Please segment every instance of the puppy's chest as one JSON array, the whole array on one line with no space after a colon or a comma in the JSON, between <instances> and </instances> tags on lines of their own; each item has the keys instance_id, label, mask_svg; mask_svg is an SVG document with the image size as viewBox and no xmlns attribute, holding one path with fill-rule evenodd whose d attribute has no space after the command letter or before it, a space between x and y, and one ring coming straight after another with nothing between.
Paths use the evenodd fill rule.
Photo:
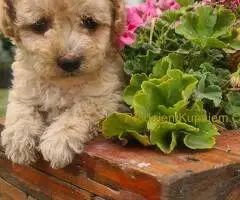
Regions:
<instances>
[{"instance_id":1,"label":"puppy's chest","mask_svg":"<svg viewBox=\"0 0 240 200\"><path fill-rule=\"evenodd\" d=\"M58 88L51 87L46 90L43 89L40 93L40 104L42 108L41 109L45 111L48 111L53 109L57 109L61 110L70 108L71 106L81 100L80 93L78 90L66 90Z\"/></svg>"},{"instance_id":2,"label":"puppy's chest","mask_svg":"<svg viewBox=\"0 0 240 200\"><path fill-rule=\"evenodd\" d=\"M40 100L38 108L39 111L43 116L46 122L51 123L51 121L55 119L67 110L71 108L72 106L80 101L79 92L80 91L75 91L69 90L69 91L58 88L50 87L47 88L49 89L42 89L39 96L39 100Z\"/></svg>"},{"instance_id":3,"label":"puppy's chest","mask_svg":"<svg viewBox=\"0 0 240 200\"><path fill-rule=\"evenodd\" d=\"M81 87L67 88L62 88L47 84L43 84L39 85L38 89L39 93L39 105L38 110L44 114L44 118L49 122L50 122L63 113L67 111L77 104L77 109L81 109L92 108L97 108L102 107L110 102L110 107L114 107L114 111L116 105L120 98L120 89L121 84L116 81L114 84L89 84Z\"/></svg>"},{"instance_id":4,"label":"puppy's chest","mask_svg":"<svg viewBox=\"0 0 240 200\"><path fill-rule=\"evenodd\" d=\"M61 110L70 108L75 104L83 103L87 101L89 102L98 101L101 99L105 99L111 98L111 95L119 91L121 87L121 83L117 81L112 82L114 83L102 82L97 81L90 84L85 84L78 87L68 88L61 88L53 85L47 84L40 84L37 88L39 96L40 104L42 108L42 110L47 111L51 109L57 109Z\"/></svg>"}]
</instances>

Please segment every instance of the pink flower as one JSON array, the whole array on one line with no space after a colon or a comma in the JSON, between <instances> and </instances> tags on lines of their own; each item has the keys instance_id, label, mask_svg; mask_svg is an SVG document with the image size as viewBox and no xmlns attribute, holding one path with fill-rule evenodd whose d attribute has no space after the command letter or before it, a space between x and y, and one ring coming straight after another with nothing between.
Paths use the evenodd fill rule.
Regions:
<instances>
[{"instance_id":1,"label":"pink flower","mask_svg":"<svg viewBox=\"0 0 240 200\"><path fill-rule=\"evenodd\" d=\"M158 4L159 4L160 9L164 10L171 9L169 10L178 9L180 8L180 5L174 0L160 0Z\"/></svg>"},{"instance_id":2,"label":"pink flower","mask_svg":"<svg viewBox=\"0 0 240 200\"><path fill-rule=\"evenodd\" d=\"M157 13L157 8L154 0L147 0L146 3L143 3L136 6L127 8L127 23L126 30L123 35L119 38L120 47L124 49L125 45L130 45L134 43L136 38L135 36L135 32L139 27L152 20L153 18L158 16Z\"/></svg>"},{"instance_id":3,"label":"pink flower","mask_svg":"<svg viewBox=\"0 0 240 200\"><path fill-rule=\"evenodd\" d=\"M120 48L124 48L126 45L130 45L134 43L136 39L135 32L138 28L152 21L152 19L160 16L163 10L170 9L177 9L181 6L174 1L176 0L160 0L160 3L155 0L146 0L146 2L138 5L134 7L131 7L127 8L127 26L126 26L124 34L119 38L119 42Z\"/></svg>"}]
</instances>

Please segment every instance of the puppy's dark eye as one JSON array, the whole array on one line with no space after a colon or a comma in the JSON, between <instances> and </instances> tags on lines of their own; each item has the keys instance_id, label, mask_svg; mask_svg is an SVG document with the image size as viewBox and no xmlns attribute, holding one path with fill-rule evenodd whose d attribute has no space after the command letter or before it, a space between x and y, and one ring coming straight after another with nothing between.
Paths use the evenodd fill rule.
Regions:
<instances>
[{"instance_id":1,"label":"puppy's dark eye","mask_svg":"<svg viewBox=\"0 0 240 200\"><path fill-rule=\"evenodd\" d=\"M32 25L32 29L35 33L40 34L42 34L46 32L49 28L49 20L45 19L47 18L44 18L40 19L40 20L33 24Z\"/></svg>"},{"instance_id":2,"label":"puppy's dark eye","mask_svg":"<svg viewBox=\"0 0 240 200\"><path fill-rule=\"evenodd\" d=\"M98 26L98 23L94 21L91 17L84 17L82 20L83 26L88 29L92 31L96 30Z\"/></svg>"}]
</instances>

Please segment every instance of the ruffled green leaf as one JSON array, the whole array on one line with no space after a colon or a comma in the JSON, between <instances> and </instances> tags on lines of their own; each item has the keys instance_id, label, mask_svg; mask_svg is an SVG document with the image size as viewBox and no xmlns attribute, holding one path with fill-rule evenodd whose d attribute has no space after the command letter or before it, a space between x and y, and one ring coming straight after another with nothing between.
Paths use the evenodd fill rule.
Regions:
<instances>
[{"instance_id":1,"label":"ruffled green leaf","mask_svg":"<svg viewBox=\"0 0 240 200\"><path fill-rule=\"evenodd\" d=\"M235 39L229 42L229 46L236 50L240 50L240 40L239 39Z\"/></svg>"},{"instance_id":2,"label":"ruffled green leaf","mask_svg":"<svg viewBox=\"0 0 240 200\"><path fill-rule=\"evenodd\" d=\"M140 91L134 96L133 103L134 112L136 116L144 120L146 120L155 113L157 112L157 107L158 105L163 103L163 99L159 89L158 87L149 81L145 81L142 85L142 90Z\"/></svg>"},{"instance_id":3,"label":"ruffled green leaf","mask_svg":"<svg viewBox=\"0 0 240 200\"><path fill-rule=\"evenodd\" d=\"M179 70L184 71L184 66L185 56L180 54L175 53L171 53L168 55L171 65L171 69L181 69Z\"/></svg>"},{"instance_id":4,"label":"ruffled green leaf","mask_svg":"<svg viewBox=\"0 0 240 200\"><path fill-rule=\"evenodd\" d=\"M186 123L199 129L199 131L194 134L196 135L200 135L204 136L204 135L209 137L219 135L218 132L217 128L209 121L207 114L203 107L203 103L200 101L198 102L197 102L189 109L184 110L183 114L182 112L182 116L180 119L181 122Z\"/></svg>"},{"instance_id":5,"label":"ruffled green leaf","mask_svg":"<svg viewBox=\"0 0 240 200\"><path fill-rule=\"evenodd\" d=\"M239 28L235 28L235 27L231 30L229 30L227 34L222 36L221 35L221 40L225 42L224 43L228 44L230 47L236 50L240 50L240 30Z\"/></svg>"},{"instance_id":6,"label":"ruffled green leaf","mask_svg":"<svg viewBox=\"0 0 240 200\"><path fill-rule=\"evenodd\" d=\"M132 105L133 98L136 93L140 90L141 90L141 86L142 82L147 80L149 79L147 75L145 74L136 74L132 75L130 82L130 85L126 87L123 94L123 98L125 102L129 105Z\"/></svg>"},{"instance_id":7,"label":"ruffled green leaf","mask_svg":"<svg viewBox=\"0 0 240 200\"><path fill-rule=\"evenodd\" d=\"M234 23L236 19L236 18L232 11L227 9L221 8L219 8L217 14L217 20L214 27L214 31L213 37L217 38L227 33L231 27Z\"/></svg>"},{"instance_id":8,"label":"ruffled green leaf","mask_svg":"<svg viewBox=\"0 0 240 200\"><path fill-rule=\"evenodd\" d=\"M170 153L173 151L177 144L177 138L182 135L184 131L189 132L195 132L199 130L195 128L190 126L185 123L183 123L179 122L174 124L175 123L167 122L161 122L161 121L156 124L155 128L151 131L150 136L150 140L153 145L157 145L158 148L165 153ZM151 126L153 125L152 123Z\"/></svg>"},{"instance_id":9,"label":"ruffled green leaf","mask_svg":"<svg viewBox=\"0 0 240 200\"><path fill-rule=\"evenodd\" d=\"M202 41L202 44L204 48L205 46L208 47L223 49L224 48L229 48L229 45L225 43L224 42L219 40L219 39L214 38L210 38L205 42L206 41Z\"/></svg>"},{"instance_id":10,"label":"ruffled green leaf","mask_svg":"<svg viewBox=\"0 0 240 200\"><path fill-rule=\"evenodd\" d=\"M114 137L120 135L124 133L131 132L139 132L137 133L144 132L146 129L146 122L143 121L139 119L128 114L122 113L113 113L103 121L102 126L102 130L104 137L109 138Z\"/></svg>"},{"instance_id":11,"label":"ruffled green leaf","mask_svg":"<svg viewBox=\"0 0 240 200\"><path fill-rule=\"evenodd\" d=\"M226 108L226 112L230 115L232 116L235 115L239 115L240 117L240 93L238 92L231 92L227 95L228 101Z\"/></svg>"},{"instance_id":12,"label":"ruffled green leaf","mask_svg":"<svg viewBox=\"0 0 240 200\"><path fill-rule=\"evenodd\" d=\"M161 16L161 20L171 25L172 24L176 22L179 18L181 16L181 12L178 10L168 10L164 12Z\"/></svg>"},{"instance_id":13,"label":"ruffled green leaf","mask_svg":"<svg viewBox=\"0 0 240 200\"><path fill-rule=\"evenodd\" d=\"M184 122L179 121L175 123L171 122L170 121L168 117L170 116L167 116L167 118L164 118L164 116L153 116L148 120L147 127L148 130L152 131L158 127L161 127L163 123L165 127L167 125L173 127L174 124L174 130L180 131L178 130L184 130L188 132L194 134L192 133L197 133L199 130L199 128L197 128ZM175 116L176 118L178 117L176 116Z\"/></svg>"},{"instance_id":14,"label":"ruffled green leaf","mask_svg":"<svg viewBox=\"0 0 240 200\"><path fill-rule=\"evenodd\" d=\"M215 126L207 119L207 115L205 110L204 110L201 102L197 102L189 109L185 109L184 112L172 117L176 117L173 123L170 119L171 115L169 116L164 115L160 116L154 116L149 119L147 125L147 129L150 130L150 139L151 143L158 146L162 151L166 153L170 153L174 148L176 144L176 138L183 139L184 144L188 147L194 149L205 149L212 148L215 143L215 136L219 134Z\"/></svg>"},{"instance_id":15,"label":"ruffled green leaf","mask_svg":"<svg viewBox=\"0 0 240 200\"><path fill-rule=\"evenodd\" d=\"M216 140L214 137L207 137L203 135L199 136L193 135L186 135L184 139L184 144L188 147L192 149L209 149L213 148L214 144L215 146Z\"/></svg>"},{"instance_id":16,"label":"ruffled green leaf","mask_svg":"<svg viewBox=\"0 0 240 200\"><path fill-rule=\"evenodd\" d=\"M146 122L145 122L134 117L128 114L120 113L114 113L111 115L103 121L102 126L102 132L104 137L107 138L118 137L119 140L127 140L131 138L133 138L145 146L147 146L151 145L148 135L140 134L146 132Z\"/></svg>"},{"instance_id":17,"label":"ruffled green leaf","mask_svg":"<svg viewBox=\"0 0 240 200\"><path fill-rule=\"evenodd\" d=\"M167 116L177 114L183 110L187 107L189 103L187 99L183 99L185 100L181 100L172 106L171 107L167 107L163 105L159 105L158 108L158 114L163 115L169 115Z\"/></svg>"},{"instance_id":18,"label":"ruffled green leaf","mask_svg":"<svg viewBox=\"0 0 240 200\"><path fill-rule=\"evenodd\" d=\"M125 62L125 66L124 69L127 74L131 74L142 73L150 74L152 72L152 68L154 63L153 63L156 58L159 57L159 52L155 52L152 50L147 50L146 54L142 55L138 55L132 60L128 60Z\"/></svg>"},{"instance_id":19,"label":"ruffled green leaf","mask_svg":"<svg viewBox=\"0 0 240 200\"><path fill-rule=\"evenodd\" d=\"M240 92L230 92L227 96L227 102L224 103L224 108L225 112L229 115L229 121L231 121L233 127L237 129L238 128L240 128Z\"/></svg>"},{"instance_id":20,"label":"ruffled green leaf","mask_svg":"<svg viewBox=\"0 0 240 200\"><path fill-rule=\"evenodd\" d=\"M217 10L211 7L207 6L202 6L195 12L190 12L186 14L180 24L176 29L176 33L182 35L186 38L199 45L203 48L207 47L214 48L227 48L229 45L221 41L219 37L225 35L229 30L234 23L236 19L234 14L230 11L222 8Z\"/></svg>"},{"instance_id":21,"label":"ruffled green leaf","mask_svg":"<svg viewBox=\"0 0 240 200\"><path fill-rule=\"evenodd\" d=\"M220 104L222 100L222 91L220 87L216 85L206 85L206 80L207 76L206 75L202 75L202 77L200 81L199 82L196 92L196 98L200 100L205 99L211 100L213 101L215 106L218 107Z\"/></svg>"},{"instance_id":22,"label":"ruffled green leaf","mask_svg":"<svg viewBox=\"0 0 240 200\"><path fill-rule=\"evenodd\" d=\"M152 145L150 141L148 136L146 135L139 134L138 132L134 131L130 131L120 134L118 138L120 139L118 140L127 140L128 142L129 136L130 136L134 138L140 143L145 146L150 146Z\"/></svg>"},{"instance_id":23,"label":"ruffled green leaf","mask_svg":"<svg viewBox=\"0 0 240 200\"><path fill-rule=\"evenodd\" d=\"M171 114L176 112L188 104L188 99L191 95L196 87L197 81L192 75L187 75L178 70L169 70L167 75L160 79L152 79L148 81L144 81L142 84L142 90L136 93L136 94L133 98L133 106L136 116L142 119L147 120L148 118L156 113L161 112Z\"/></svg>"},{"instance_id":24,"label":"ruffled green leaf","mask_svg":"<svg viewBox=\"0 0 240 200\"><path fill-rule=\"evenodd\" d=\"M168 70L173 69L179 69L183 71L184 61L184 56L183 56L179 54L172 53L165 57L160 60L154 65L152 75L151 73L151 78L160 78L164 77L167 73Z\"/></svg>"},{"instance_id":25,"label":"ruffled green leaf","mask_svg":"<svg viewBox=\"0 0 240 200\"><path fill-rule=\"evenodd\" d=\"M154 65L152 74L152 78L156 77L157 78L161 78L167 74L168 69L169 69L171 64L170 63L169 57L164 57L164 58L160 60Z\"/></svg>"},{"instance_id":26,"label":"ruffled green leaf","mask_svg":"<svg viewBox=\"0 0 240 200\"><path fill-rule=\"evenodd\" d=\"M185 74L178 70L168 70L167 75L158 81L156 79L154 82L148 81L144 81L142 84L142 90L135 95L133 99L133 106L135 113L135 115L142 119L147 120L149 117L154 115L159 112L164 111L172 106L172 112L178 111L175 108L182 108L182 105L185 104L192 94L197 84L197 80L194 76Z\"/></svg>"}]
</instances>

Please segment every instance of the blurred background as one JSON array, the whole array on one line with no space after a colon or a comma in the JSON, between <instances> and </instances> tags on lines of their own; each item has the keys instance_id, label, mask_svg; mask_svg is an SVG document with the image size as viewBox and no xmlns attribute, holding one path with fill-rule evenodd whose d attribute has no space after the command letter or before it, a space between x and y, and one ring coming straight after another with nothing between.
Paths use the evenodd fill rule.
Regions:
<instances>
[{"instance_id":1,"label":"blurred background","mask_svg":"<svg viewBox=\"0 0 240 200\"><path fill-rule=\"evenodd\" d=\"M9 86L10 88L11 70L11 65L13 60L14 54L14 48L10 41L3 37L3 36L0 32L0 117L4 115L7 101L7 97Z\"/></svg>"},{"instance_id":2,"label":"blurred background","mask_svg":"<svg viewBox=\"0 0 240 200\"><path fill-rule=\"evenodd\" d=\"M143 0L128 0L127 2L129 6L134 5L145 1Z\"/></svg>"}]
</instances>

